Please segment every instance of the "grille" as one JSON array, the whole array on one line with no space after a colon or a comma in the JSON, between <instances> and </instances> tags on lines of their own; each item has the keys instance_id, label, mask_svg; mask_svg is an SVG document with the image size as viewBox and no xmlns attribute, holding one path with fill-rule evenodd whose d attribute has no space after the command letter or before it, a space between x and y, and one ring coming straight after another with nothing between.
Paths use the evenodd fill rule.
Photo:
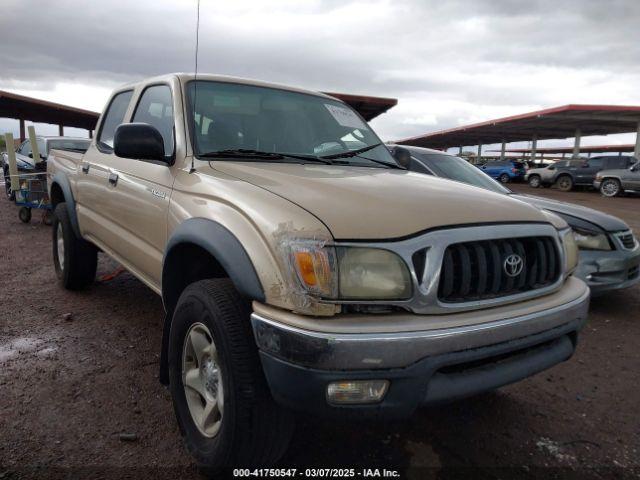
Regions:
<instances>
[{"instance_id":1,"label":"grille","mask_svg":"<svg viewBox=\"0 0 640 480\"><path fill-rule=\"evenodd\" d=\"M634 237L631 231L629 231L618 234L618 239L619 237L620 241L624 247L625 248L629 250L633 250L635 246L635 242Z\"/></svg>"},{"instance_id":2,"label":"grille","mask_svg":"<svg viewBox=\"0 0 640 480\"><path fill-rule=\"evenodd\" d=\"M552 285L558 280L561 271L560 256L553 238L549 237L521 237L523 238L501 239L459 243L450 245L445 252L441 269L439 288L439 299L444 302L454 303L488 299L511 295ZM508 257L515 254L522 258L522 270L512 277L506 273L505 264Z\"/></svg>"}]
</instances>

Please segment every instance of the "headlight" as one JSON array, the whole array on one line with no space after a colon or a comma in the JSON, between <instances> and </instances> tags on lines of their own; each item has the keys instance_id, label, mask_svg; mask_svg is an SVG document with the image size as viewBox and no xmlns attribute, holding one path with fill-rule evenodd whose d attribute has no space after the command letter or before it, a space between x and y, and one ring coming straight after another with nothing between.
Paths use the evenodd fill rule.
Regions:
<instances>
[{"instance_id":1,"label":"headlight","mask_svg":"<svg viewBox=\"0 0 640 480\"><path fill-rule=\"evenodd\" d=\"M372 248L341 247L337 249L338 257L339 279L339 297L343 299L405 299L411 297L411 278L405 262L396 254L386 250Z\"/></svg>"},{"instance_id":2,"label":"headlight","mask_svg":"<svg viewBox=\"0 0 640 480\"><path fill-rule=\"evenodd\" d=\"M405 299L411 296L412 285L409 271L404 261L394 253L383 249L351 247L336 247L323 245L312 241L306 242L302 241L291 243L291 263L301 286L310 294L329 299L360 300L378 300Z\"/></svg>"},{"instance_id":3,"label":"headlight","mask_svg":"<svg viewBox=\"0 0 640 480\"><path fill-rule=\"evenodd\" d=\"M610 242L604 233L573 227L573 231L576 244L579 248L587 250L611 250Z\"/></svg>"},{"instance_id":4,"label":"headlight","mask_svg":"<svg viewBox=\"0 0 640 480\"><path fill-rule=\"evenodd\" d=\"M565 272L569 272L573 271L576 267L578 263L579 257L579 252L578 247L575 240L573 231L570 229L568 229L561 232L560 231L564 251L565 261Z\"/></svg>"}]
</instances>

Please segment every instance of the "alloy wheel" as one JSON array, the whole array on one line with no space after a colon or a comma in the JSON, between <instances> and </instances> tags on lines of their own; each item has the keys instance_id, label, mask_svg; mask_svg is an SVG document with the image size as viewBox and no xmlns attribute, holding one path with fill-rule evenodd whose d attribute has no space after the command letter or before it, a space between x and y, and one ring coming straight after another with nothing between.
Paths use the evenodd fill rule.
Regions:
<instances>
[{"instance_id":1,"label":"alloy wheel","mask_svg":"<svg viewBox=\"0 0 640 480\"><path fill-rule=\"evenodd\" d=\"M222 376L217 350L209 330L203 323L193 323L185 336L182 359L182 379L188 407L194 423L202 435L211 438L216 436L220 429L224 408L224 396Z\"/></svg>"}]
</instances>

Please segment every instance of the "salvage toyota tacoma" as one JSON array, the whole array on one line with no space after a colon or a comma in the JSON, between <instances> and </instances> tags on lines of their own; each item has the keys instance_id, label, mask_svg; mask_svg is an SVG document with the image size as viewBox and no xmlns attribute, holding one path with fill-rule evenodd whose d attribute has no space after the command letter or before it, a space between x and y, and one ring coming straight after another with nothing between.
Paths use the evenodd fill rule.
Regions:
<instances>
[{"instance_id":1,"label":"salvage toyota tacoma","mask_svg":"<svg viewBox=\"0 0 640 480\"><path fill-rule=\"evenodd\" d=\"M53 150L48 161L48 182L55 215L52 234L54 267L61 284L68 289L82 289L94 281L98 252L109 255L161 296L166 313L161 350L160 378L170 389L177 419L187 447L201 467L214 471L235 466L262 466L274 463L285 451L292 432L292 410L331 417L407 417L419 407L465 397L515 382L570 358L576 347L577 335L587 320L589 290L582 281L571 276L579 257L572 232L562 219L504 195L408 171L398 164L362 117L343 102L324 94L260 82L220 76L176 74L154 78L118 89L110 98L86 154Z\"/></svg>"}]
</instances>

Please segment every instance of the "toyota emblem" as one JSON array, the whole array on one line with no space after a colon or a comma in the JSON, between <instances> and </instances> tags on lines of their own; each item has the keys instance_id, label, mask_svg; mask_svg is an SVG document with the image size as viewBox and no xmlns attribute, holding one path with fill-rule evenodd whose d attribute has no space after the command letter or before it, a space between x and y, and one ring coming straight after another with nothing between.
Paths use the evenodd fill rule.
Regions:
<instances>
[{"instance_id":1,"label":"toyota emblem","mask_svg":"<svg viewBox=\"0 0 640 480\"><path fill-rule=\"evenodd\" d=\"M521 256L517 254L511 254L505 258L503 265L504 272L510 277L515 277L519 275L522 271L524 266L524 262Z\"/></svg>"}]
</instances>

